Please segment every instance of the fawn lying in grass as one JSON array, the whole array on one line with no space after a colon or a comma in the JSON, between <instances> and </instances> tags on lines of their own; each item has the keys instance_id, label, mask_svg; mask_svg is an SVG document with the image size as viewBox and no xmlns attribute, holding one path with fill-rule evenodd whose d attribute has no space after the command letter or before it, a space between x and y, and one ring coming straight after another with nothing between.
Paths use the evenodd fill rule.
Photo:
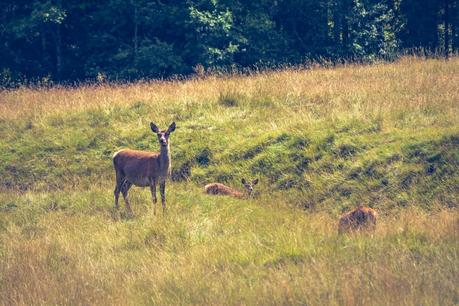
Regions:
<instances>
[{"instance_id":1,"label":"fawn lying in grass","mask_svg":"<svg viewBox=\"0 0 459 306\"><path fill-rule=\"evenodd\" d=\"M341 234L346 232L359 230L364 229L369 229L374 230L376 226L377 214L373 209L360 205L359 207L341 216L339 220L338 233Z\"/></svg>"},{"instance_id":2,"label":"fawn lying in grass","mask_svg":"<svg viewBox=\"0 0 459 306\"><path fill-rule=\"evenodd\" d=\"M220 183L213 183L207 184L204 188L205 192L209 194L220 195L229 195L238 198L250 197L253 191L253 186L254 186L258 183L258 179L253 180L251 184L244 179L242 179L242 183L246 189L246 193L244 193Z\"/></svg>"}]
</instances>

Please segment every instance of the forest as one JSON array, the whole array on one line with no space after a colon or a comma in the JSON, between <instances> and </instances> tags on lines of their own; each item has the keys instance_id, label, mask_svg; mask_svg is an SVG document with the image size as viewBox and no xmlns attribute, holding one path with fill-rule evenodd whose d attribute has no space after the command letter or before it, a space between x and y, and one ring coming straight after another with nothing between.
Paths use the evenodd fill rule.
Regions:
<instances>
[{"instance_id":1,"label":"forest","mask_svg":"<svg viewBox=\"0 0 459 306\"><path fill-rule=\"evenodd\" d=\"M448 56L459 49L458 20L458 0L263 0L257 1L235 0L132 0L128 1L114 0L86 1L66 0L2 0L0 7L0 87L15 87L22 84L70 84L99 81L128 81L171 78L217 71L240 71L316 63L371 62L377 60L391 60L405 53L420 53L424 56Z\"/></svg>"}]
</instances>

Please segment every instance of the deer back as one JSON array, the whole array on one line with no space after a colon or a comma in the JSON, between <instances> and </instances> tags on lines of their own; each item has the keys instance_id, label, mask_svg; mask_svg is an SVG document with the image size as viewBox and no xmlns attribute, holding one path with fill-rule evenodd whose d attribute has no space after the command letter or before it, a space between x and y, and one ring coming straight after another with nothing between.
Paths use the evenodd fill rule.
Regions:
<instances>
[{"instance_id":1,"label":"deer back","mask_svg":"<svg viewBox=\"0 0 459 306\"><path fill-rule=\"evenodd\" d=\"M244 194L230 187L220 183L210 183L204 187L206 193L210 194L219 195L217 194L224 195L228 195L240 198L244 196Z\"/></svg>"},{"instance_id":2,"label":"deer back","mask_svg":"<svg viewBox=\"0 0 459 306\"><path fill-rule=\"evenodd\" d=\"M367 225L376 225L377 213L373 209L366 207L361 206L341 216L339 223L339 232L341 233L348 230L353 230L361 228Z\"/></svg>"},{"instance_id":3,"label":"deer back","mask_svg":"<svg viewBox=\"0 0 459 306\"><path fill-rule=\"evenodd\" d=\"M150 152L127 149L115 153L113 160L116 169L132 183L139 186L145 186L149 185L151 179L156 179L161 176L166 175L166 173L161 173L168 170L160 166L160 154L155 152Z\"/></svg>"}]
</instances>

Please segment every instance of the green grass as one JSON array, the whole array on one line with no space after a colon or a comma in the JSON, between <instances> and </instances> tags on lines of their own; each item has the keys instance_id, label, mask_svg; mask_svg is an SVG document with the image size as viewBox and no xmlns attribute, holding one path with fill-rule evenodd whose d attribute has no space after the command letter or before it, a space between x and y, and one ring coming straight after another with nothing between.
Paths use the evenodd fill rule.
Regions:
<instances>
[{"instance_id":1,"label":"green grass","mask_svg":"<svg viewBox=\"0 0 459 306\"><path fill-rule=\"evenodd\" d=\"M459 59L447 61L406 58L397 63L309 70L288 70L245 76L212 77L181 82L142 83L119 86L100 85L76 88L22 89L0 92L0 305L56 304L177 304L438 305L455 305L459 303L459 215L457 209L459 198ZM123 201L120 212L113 209L114 172L111 157L114 152L125 147L157 151L156 141L148 126L151 120L163 128L175 120L178 127L171 137L173 181L167 185L168 215L153 216L149 189L132 188L130 194L134 217L125 214ZM371 206L379 212L376 233L338 236L337 231L338 216L360 204ZM202 189L206 183L219 181L243 190L239 180L261 178L253 199L245 200L205 195Z\"/></svg>"}]
</instances>

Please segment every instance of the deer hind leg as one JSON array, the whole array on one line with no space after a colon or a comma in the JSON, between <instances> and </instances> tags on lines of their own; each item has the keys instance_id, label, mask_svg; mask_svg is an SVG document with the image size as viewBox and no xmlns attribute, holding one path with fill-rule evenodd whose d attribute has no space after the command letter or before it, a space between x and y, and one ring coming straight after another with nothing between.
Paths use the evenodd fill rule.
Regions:
<instances>
[{"instance_id":1,"label":"deer hind leg","mask_svg":"<svg viewBox=\"0 0 459 306\"><path fill-rule=\"evenodd\" d=\"M125 179L121 187L121 192L122 192L126 207L129 213L132 214L132 210L128 199L128 192L132 185L133 184L126 180Z\"/></svg>"},{"instance_id":2,"label":"deer hind leg","mask_svg":"<svg viewBox=\"0 0 459 306\"><path fill-rule=\"evenodd\" d=\"M152 195L153 207L154 215L156 215L156 205L157 201L156 192L156 180L153 180L150 186L151 193Z\"/></svg>"},{"instance_id":3,"label":"deer hind leg","mask_svg":"<svg viewBox=\"0 0 459 306\"><path fill-rule=\"evenodd\" d=\"M114 190L115 204L115 208L118 209L119 207L119 194L121 191L124 180L124 178L122 174L117 171L116 172L116 185Z\"/></svg>"},{"instance_id":4,"label":"deer hind leg","mask_svg":"<svg viewBox=\"0 0 459 306\"><path fill-rule=\"evenodd\" d=\"M119 209L119 202L118 204L119 199L120 187L118 184L115 187L114 191L115 203L115 209Z\"/></svg>"},{"instance_id":5,"label":"deer hind leg","mask_svg":"<svg viewBox=\"0 0 459 306\"><path fill-rule=\"evenodd\" d=\"M165 187L166 183L165 180L160 182L160 190L161 200L162 204L163 214L166 213L166 209L165 196Z\"/></svg>"}]
</instances>

